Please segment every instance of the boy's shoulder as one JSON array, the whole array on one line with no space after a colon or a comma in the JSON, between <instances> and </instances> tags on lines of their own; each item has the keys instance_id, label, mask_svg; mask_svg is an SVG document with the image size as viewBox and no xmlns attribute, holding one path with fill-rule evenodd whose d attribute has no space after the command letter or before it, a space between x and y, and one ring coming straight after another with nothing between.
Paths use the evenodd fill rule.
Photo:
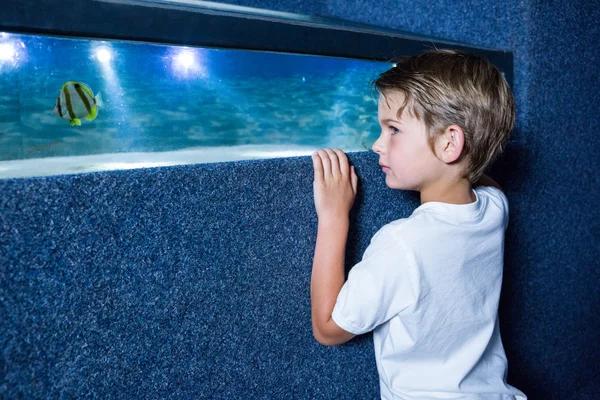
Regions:
<instances>
[{"instance_id":1,"label":"boy's shoulder","mask_svg":"<svg viewBox=\"0 0 600 400\"><path fill-rule=\"evenodd\" d=\"M395 220L382 226L372 237L369 245L364 254L365 258L372 254L380 251L384 248L386 252L392 251L406 251L406 244L403 238L403 226L408 220L408 218L403 218L401 219Z\"/></svg>"},{"instance_id":2,"label":"boy's shoulder","mask_svg":"<svg viewBox=\"0 0 600 400\"><path fill-rule=\"evenodd\" d=\"M490 199L495 204L502 208L508 208L508 200L506 195L503 191L496 187L492 186L479 186L474 189L478 195L483 195Z\"/></svg>"},{"instance_id":3,"label":"boy's shoulder","mask_svg":"<svg viewBox=\"0 0 600 400\"><path fill-rule=\"evenodd\" d=\"M372 238L372 242L376 241L380 242L393 240L401 242L409 246L428 241L437 234L450 234L454 230L462 230L466 222L470 224L469 230L473 229L473 223L480 223L483 219L487 219L482 225L482 229L489 229L489 223L507 225L508 219L508 200L503 192L492 186L481 186L474 189L478 197L478 204L469 205L466 212L460 205L461 211L457 210L456 205L448 205L444 203L424 203L428 206L418 207L410 216L392 221L381 227ZM489 213L491 214L484 218L483 215ZM433 214L426 211L433 211Z\"/></svg>"},{"instance_id":4,"label":"boy's shoulder","mask_svg":"<svg viewBox=\"0 0 600 400\"><path fill-rule=\"evenodd\" d=\"M371 243L377 242L381 243L399 240L401 241L407 230L410 231L411 217L408 218L403 218L395 220L386 224L379 229L371 239Z\"/></svg>"}]
</instances>

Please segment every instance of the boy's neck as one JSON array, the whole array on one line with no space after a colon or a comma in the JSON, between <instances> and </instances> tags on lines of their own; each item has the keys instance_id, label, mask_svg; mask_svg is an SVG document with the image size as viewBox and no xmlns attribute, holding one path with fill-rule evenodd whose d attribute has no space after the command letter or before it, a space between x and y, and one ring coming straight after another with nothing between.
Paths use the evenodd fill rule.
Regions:
<instances>
[{"instance_id":1,"label":"boy's neck","mask_svg":"<svg viewBox=\"0 0 600 400\"><path fill-rule=\"evenodd\" d=\"M460 182L447 185L439 184L435 187L434 185L424 188L420 192L421 204L424 204L428 202L439 202L451 204L469 204L476 201L476 197L473 191L471 183L466 180L461 180Z\"/></svg>"}]
</instances>

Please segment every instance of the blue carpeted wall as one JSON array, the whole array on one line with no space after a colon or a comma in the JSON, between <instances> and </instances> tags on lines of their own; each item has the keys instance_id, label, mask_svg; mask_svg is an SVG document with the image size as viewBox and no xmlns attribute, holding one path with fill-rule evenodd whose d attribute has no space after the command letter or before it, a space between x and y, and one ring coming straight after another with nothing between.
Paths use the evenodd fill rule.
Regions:
<instances>
[{"instance_id":1,"label":"blue carpeted wall","mask_svg":"<svg viewBox=\"0 0 600 400\"><path fill-rule=\"evenodd\" d=\"M312 160L306 158L185 166L0 182L2 215L1 308L2 378L0 392L9 398L87 398L283 398L374 398L379 386L370 338L366 336L338 348L327 348L314 341L311 328L309 286L317 222L312 199ZM350 155L365 181L354 217L355 229L350 239L349 262L356 262L378 227L393 219L408 215L419 199L412 194L381 190L382 178L375 154L355 153ZM385 203L395 207L380 208Z\"/></svg>"},{"instance_id":2,"label":"blue carpeted wall","mask_svg":"<svg viewBox=\"0 0 600 400\"><path fill-rule=\"evenodd\" d=\"M325 348L311 338L309 284L316 225L312 196L312 167L309 157L288 159L186 166L0 182L0 398L286 398L370 399L378 396L377 375L370 334L338 347ZM303 2L264 0L240 4L284 11L321 14L455 40L473 45L512 50L515 57L515 94L518 108L516 138L492 172L504 187L511 205L505 255L505 277L500 310L502 335L509 361L509 381L534 399L596 399L599 394L599 282L600 190L595 157L600 129L598 68L599 8L591 2L431 2L387 1ZM353 215L348 251L348 266L360 258L370 238L382 224L408 215L419 204L416 194L387 190L373 153L350 154L362 182Z\"/></svg>"}]
</instances>

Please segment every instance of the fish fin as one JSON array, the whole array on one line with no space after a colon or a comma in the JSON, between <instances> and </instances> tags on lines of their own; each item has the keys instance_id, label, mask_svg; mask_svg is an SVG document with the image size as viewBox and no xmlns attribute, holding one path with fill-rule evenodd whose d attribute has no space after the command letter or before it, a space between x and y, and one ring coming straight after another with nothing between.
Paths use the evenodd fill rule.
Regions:
<instances>
[{"instance_id":1,"label":"fish fin","mask_svg":"<svg viewBox=\"0 0 600 400\"><path fill-rule=\"evenodd\" d=\"M76 118L71 120L70 119L70 124L71 126L78 125L76 126L81 126L81 120Z\"/></svg>"},{"instance_id":2,"label":"fish fin","mask_svg":"<svg viewBox=\"0 0 600 400\"><path fill-rule=\"evenodd\" d=\"M94 98L95 102L95 104L99 107L103 107L104 105L103 100L102 102L102 97L99 91Z\"/></svg>"},{"instance_id":3,"label":"fish fin","mask_svg":"<svg viewBox=\"0 0 600 400\"><path fill-rule=\"evenodd\" d=\"M88 116L85 117L86 120L91 121L95 119L97 117L98 113L98 108L97 106L93 106Z\"/></svg>"}]
</instances>

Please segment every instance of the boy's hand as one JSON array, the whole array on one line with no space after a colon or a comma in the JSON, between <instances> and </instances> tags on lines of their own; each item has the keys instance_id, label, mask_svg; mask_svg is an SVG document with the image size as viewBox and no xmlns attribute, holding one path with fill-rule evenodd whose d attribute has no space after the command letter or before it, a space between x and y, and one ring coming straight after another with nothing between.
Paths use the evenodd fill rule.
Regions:
<instances>
[{"instance_id":1,"label":"boy's hand","mask_svg":"<svg viewBox=\"0 0 600 400\"><path fill-rule=\"evenodd\" d=\"M320 221L336 221L340 218L347 217L353 205L356 196L358 179L353 166L349 166L347 157L343 151L339 149L332 150L328 148L318 150L313 154L312 158L314 170L314 198L316 211Z\"/></svg>"}]
</instances>

